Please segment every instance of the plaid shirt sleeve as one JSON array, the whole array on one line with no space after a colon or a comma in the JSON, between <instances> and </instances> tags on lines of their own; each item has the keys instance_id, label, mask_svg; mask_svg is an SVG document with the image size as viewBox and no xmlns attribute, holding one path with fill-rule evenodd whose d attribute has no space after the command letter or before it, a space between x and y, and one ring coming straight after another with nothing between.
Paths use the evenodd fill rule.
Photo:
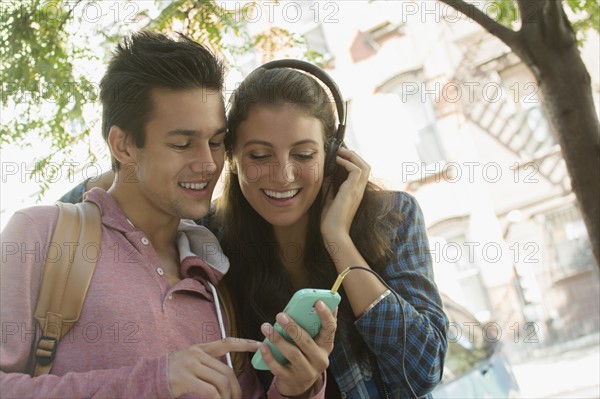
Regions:
<instances>
[{"instance_id":1,"label":"plaid shirt sleeve","mask_svg":"<svg viewBox=\"0 0 600 399\"><path fill-rule=\"evenodd\" d=\"M407 193L398 192L395 199L396 205L402 210L403 222L398 227L395 242L396 262L388 265L382 276L394 292L384 298L355 322L356 327L378 362L383 382L394 392L398 392L403 397L415 397L410 388L420 397L432 391L441 379L447 346L447 336L448 320L442 308L442 301L433 279L432 262L422 213L416 200Z\"/></svg>"},{"instance_id":2,"label":"plaid shirt sleeve","mask_svg":"<svg viewBox=\"0 0 600 399\"><path fill-rule=\"evenodd\" d=\"M72 203L74 204L82 202L83 198L82 199L83 195L86 191L86 184L89 179L86 179L61 197L59 200L61 202L68 203Z\"/></svg>"}]
</instances>

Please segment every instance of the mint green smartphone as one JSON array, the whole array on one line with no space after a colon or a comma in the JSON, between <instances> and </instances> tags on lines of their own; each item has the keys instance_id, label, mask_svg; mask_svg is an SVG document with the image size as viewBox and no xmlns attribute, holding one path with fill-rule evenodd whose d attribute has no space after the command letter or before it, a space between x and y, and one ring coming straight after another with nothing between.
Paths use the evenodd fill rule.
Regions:
<instances>
[{"instance_id":1,"label":"mint green smartphone","mask_svg":"<svg viewBox=\"0 0 600 399\"><path fill-rule=\"evenodd\" d=\"M314 305L318 300L322 300L331 311L333 312L342 300L339 294L326 289L312 289L308 288L297 291L290 300L283 311L287 314L304 330L313 338L318 334L321 328L321 321ZM286 331L276 322L274 328L289 342L294 343L290 335L305 333L296 327L291 328ZM259 349L252 358L252 364L256 370L269 370L269 368L263 359ZM274 345L266 338L263 340L270 348L276 360L281 364L285 364L289 362Z\"/></svg>"}]
</instances>

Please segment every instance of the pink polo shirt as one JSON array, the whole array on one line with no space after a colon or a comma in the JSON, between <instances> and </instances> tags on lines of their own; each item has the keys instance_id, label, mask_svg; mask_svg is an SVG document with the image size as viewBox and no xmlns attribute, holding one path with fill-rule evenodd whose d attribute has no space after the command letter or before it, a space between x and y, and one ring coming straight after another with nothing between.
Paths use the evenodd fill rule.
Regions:
<instances>
[{"instance_id":1,"label":"pink polo shirt","mask_svg":"<svg viewBox=\"0 0 600 399\"><path fill-rule=\"evenodd\" d=\"M32 352L40 336L40 329L33 316L48 245L57 220L58 208L54 206L38 206L19 211L11 219L2 233L2 254L0 303L2 332L0 344L0 391L3 397L166 397L173 398L167 378L167 355L195 344L220 340L221 336L213 297L206 278L216 285L228 268L228 260L222 253L216 237L208 230L189 221L180 222L178 241L183 279L170 288L158 257L144 233L129 223L126 216L113 198L102 189L92 189L84 198L98 205L102 213L102 247L79 321L59 343L51 374L31 378L34 366ZM238 377L244 398L257 398L266 396L254 370L247 362L244 372ZM267 397L281 397L272 384ZM324 383L316 387L317 397L323 397Z\"/></svg>"}]
</instances>

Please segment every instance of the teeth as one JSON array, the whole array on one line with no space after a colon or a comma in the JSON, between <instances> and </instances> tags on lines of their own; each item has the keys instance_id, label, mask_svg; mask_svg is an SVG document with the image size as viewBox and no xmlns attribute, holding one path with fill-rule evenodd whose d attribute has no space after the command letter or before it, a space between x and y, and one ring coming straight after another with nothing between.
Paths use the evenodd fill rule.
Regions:
<instances>
[{"instance_id":1,"label":"teeth","mask_svg":"<svg viewBox=\"0 0 600 399\"><path fill-rule=\"evenodd\" d=\"M268 190L264 190L264 192L267 196L278 199L286 199L294 197L299 191L299 189L293 189L295 190L291 190L283 192L279 192Z\"/></svg>"},{"instance_id":2,"label":"teeth","mask_svg":"<svg viewBox=\"0 0 600 399\"><path fill-rule=\"evenodd\" d=\"M204 189L208 184L208 182L205 182L201 183L179 183L180 186L187 189L200 190Z\"/></svg>"}]
</instances>

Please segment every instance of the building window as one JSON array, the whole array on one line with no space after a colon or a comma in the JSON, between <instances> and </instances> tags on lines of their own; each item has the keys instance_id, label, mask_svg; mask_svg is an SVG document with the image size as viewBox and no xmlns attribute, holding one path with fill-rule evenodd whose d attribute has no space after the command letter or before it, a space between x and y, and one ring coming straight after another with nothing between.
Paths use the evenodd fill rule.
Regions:
<instances>
[{"instance_id":1,"label":"building window","mask_svg":"<svg viewBox=\"0 0 600 399\"><path fill-rule=\"evenodd\" d=\"M480 261L474 250L474 243L469 240L467 234L469 226L469 216L460 216L441 221L427 230L430 238L430 247L435 270L436 281L441 291L459 303L471 312L482 322L488 321L492 314L492 307L480 269Z\"/></svg>"},{"instance_id":2,"label":"building window","mask_svg":"<svg viewBox=\"0 0 600 399\"><path fill-rule=\"evenodd\" d=\"M322 25L319 24L314 28L304 33L303 35L306 42L307 48L310 52L316 53L322 57L325 63L329 62L333 58L325 36Z\"/></svg>"},{"instance_id":3,"label":"building window","mask_svg":"<svg viewBox=\"0 0 600 399\"><path fill-rule=\"evenodd\" d=\"M468 308L477 316L484 320L489 317L491 306L483 282L479 268L472 256L472 248L466 244L467 241L464 234L458 234L447 238L446 248L441 254L446 257L448 262L454 263L456 269L458 281L465 297L469 299L469 303Z\"/></svg>"},{"instance_id":4,"label":"building window","mask_svg":"<svg viewBox=\"0 0 600 399\"><path fill-rule=\"evenodd\" d=\"M573 206L568 208L550 213L545 216L545 226L548 242L548 247L550 254L550 266L555 273L556 278L565 277L584 270L594 267L595 263L587 233L583 220L577 208Z\"/></svg>"},{"instance_id":5,"label":"building window","mask_svg":"<svg viewBox=\"0 0 600 399\"><path fill-rule=\"evenodd\" d=\"M445 161L445 156L438 132L436 115L430 99L424 92L426 86L420 70L399 75L389 80L377 90L381 92L396 94L401 101L397 111L397 117L400 134L410 135L415 146L421 162L427 165Z\"/></svg>"},{"instance_id":6,"label":"building window","mask_svg":"<svg viewBox=\"0 0 600 399\"><path fill-rule=\"evenodd\" d=\"M403 21L401 16L403 12L402 5L397 2L371 1L365 7L363 17L358 23L358 27L361 32L365 33L372 46L376 49L389 37L398 37L402 35Z\"/></svg>"}]
</instances>

